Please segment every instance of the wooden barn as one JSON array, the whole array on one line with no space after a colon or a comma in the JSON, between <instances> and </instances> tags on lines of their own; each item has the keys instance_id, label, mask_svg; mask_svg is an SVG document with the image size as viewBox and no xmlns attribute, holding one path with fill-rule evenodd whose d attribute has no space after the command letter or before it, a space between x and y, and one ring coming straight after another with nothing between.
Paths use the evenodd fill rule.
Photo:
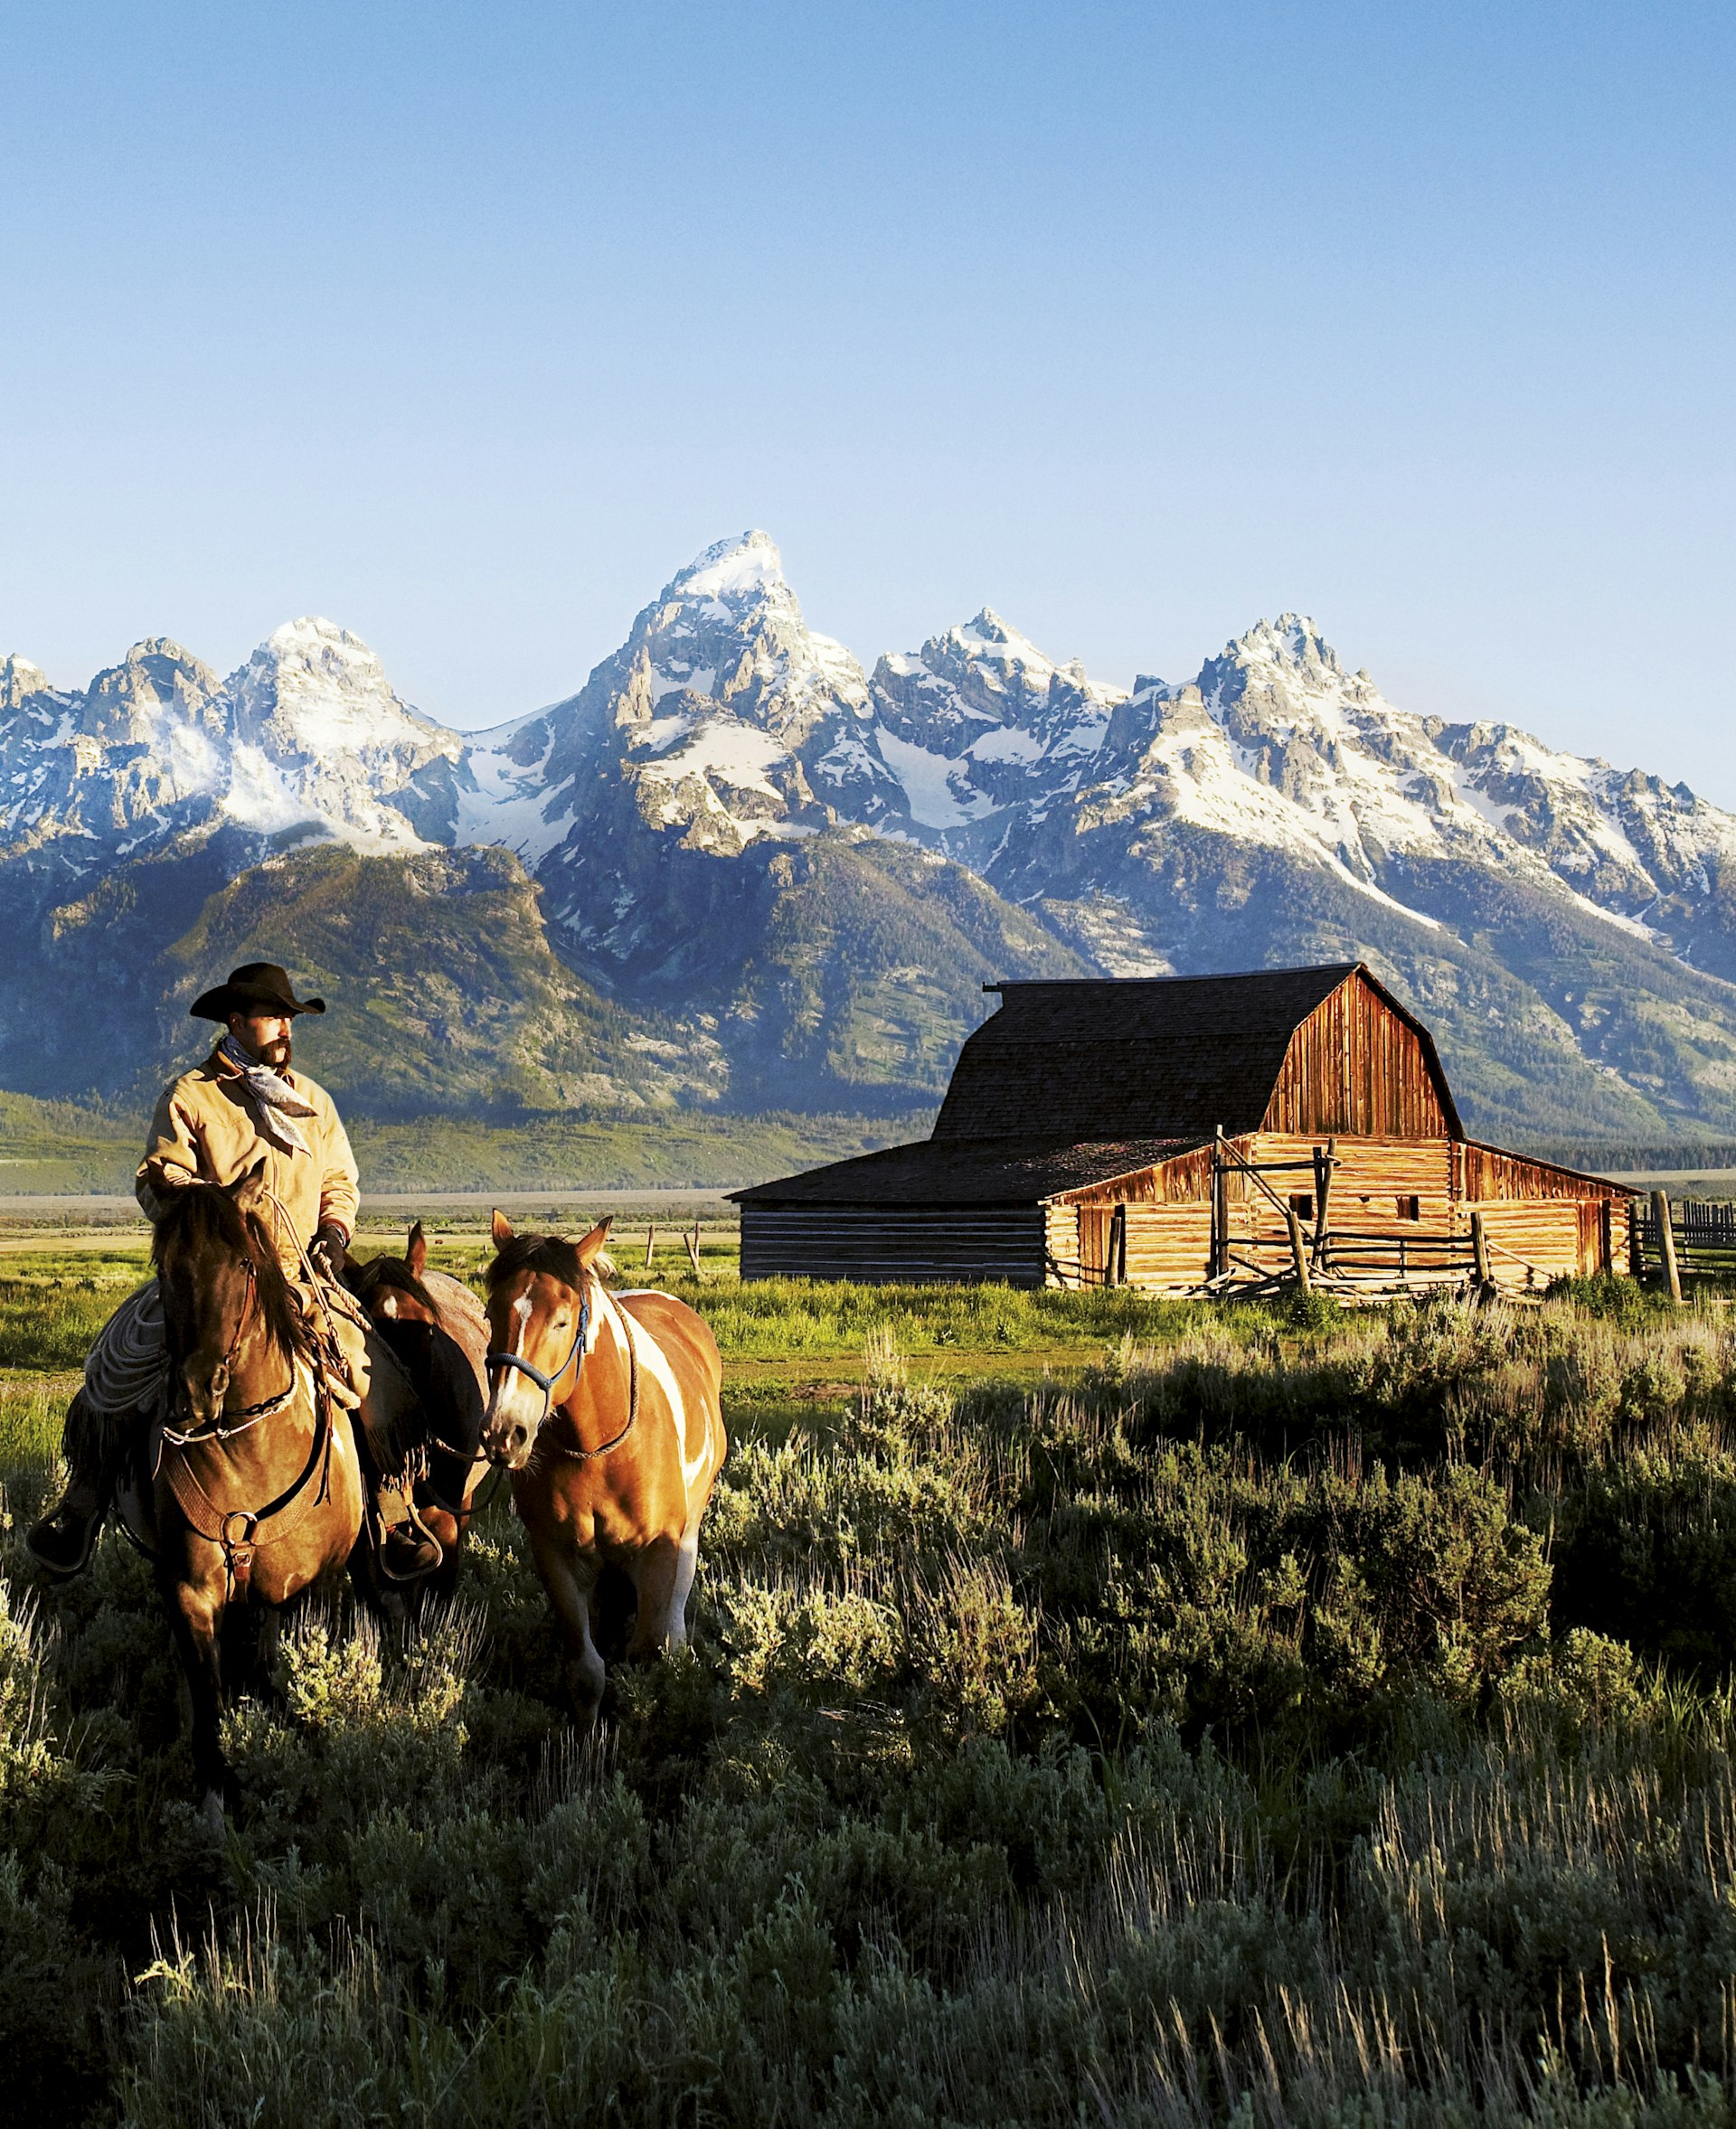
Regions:
<instances>
[{"instance_id":1,"label":"wooden barn","mask_svg":"<svg viewBox=\"0 0 1736 2129\"><path fill-rule=\"evenodd\" d=\"M1630 1192L1620 1185L1467 1139L1429 1032L1360 963L1206 977L1002 984L1000 1008L964 1043L931 1137L740 1192L742 1276L802 1276L876 1281L1000 1280L1021 1286L1126 1285L1165 1294L1221 1292L1300 1283L1352 1295L1478 1279L1509 1290L1537 1289L1560 1276L1629 1268Z\"/></svg>"}]
</instances>

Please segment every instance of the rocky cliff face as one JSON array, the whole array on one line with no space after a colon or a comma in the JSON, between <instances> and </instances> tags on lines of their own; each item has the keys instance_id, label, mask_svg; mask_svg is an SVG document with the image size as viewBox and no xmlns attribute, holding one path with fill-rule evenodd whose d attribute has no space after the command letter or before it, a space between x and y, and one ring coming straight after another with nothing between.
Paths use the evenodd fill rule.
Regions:
<instances>
[{"instance_id":1,"label":"rocky cliff face","mask_svg":"<svg viewBox=\"0 0 1736 2129\"><path fill-rule=\"evenodd\" d=\"M0 664L0 922L30 944L0 979L0 1081L49 1093L113 1085L121 1068L81 1047L71 999L95 984L168 1043L161 1007L199 959L295 937L318 900L318 965L354 996L458 966L441 1022L454 1101L483 1099L484 1061L456 1062L463 1025L493 1028L521 1105L672 1100L859 1107L933 1097L992 978L1043 973L1139 975L1363 955L1437 1025L1465 1106L1486 1130L1660 1135L1736 1130L1736 818L1676 785L1551 749L1509 726L1448 723L1400 710L1299 616L1258 624L1181 684L1142 678L1129 692L1051 659L991 609L864 672L844 647L809 629L769 537L753 532L709 549L669 582L574 696L488 733L454 733L403 703L364 644L326 620L289 624L224 681L166 639L143 643L82 692L58 690L22 657ZM345 890L393 916L383 928L352 906L347 949L325 875L285 856L325 844L369 860ZM524 956L491 962L478 940L502 894L553 958L534 978ZM524 867L512 890L465 865L431 890L422 873L494 846ZM394 1101L444 1099L435 1063ZM502 985L524 1005L509 1041L499 1016Z\"/></svg>"}]
</instances>

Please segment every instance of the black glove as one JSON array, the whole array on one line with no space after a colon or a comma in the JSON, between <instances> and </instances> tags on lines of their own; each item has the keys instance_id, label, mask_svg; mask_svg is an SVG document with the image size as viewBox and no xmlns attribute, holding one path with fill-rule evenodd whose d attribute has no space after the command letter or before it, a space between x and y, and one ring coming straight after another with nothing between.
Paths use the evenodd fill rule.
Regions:
<instances>
[{"instance_id":1,"label":"black glove","mask_svg":"<svg viewBox=\"0 0 1736 2129\"><path fill-rule=\"evenodd\" d=\"M309 1248L308 1255L315 1269L335 1284L342 1284L347 1259L347 1240L342 1229L334 1223L322 1223L317 1229Z\"/></svg>"}]
</instances>

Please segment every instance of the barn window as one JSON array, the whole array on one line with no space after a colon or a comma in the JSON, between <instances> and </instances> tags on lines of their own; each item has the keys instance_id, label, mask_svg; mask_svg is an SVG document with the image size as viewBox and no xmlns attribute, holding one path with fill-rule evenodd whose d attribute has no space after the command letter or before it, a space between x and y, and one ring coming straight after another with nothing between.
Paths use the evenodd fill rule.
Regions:
<instances>
[{"instance_id":1,"label":"barn window","mask_svg":"<svg viewBox=\"0 0 1736 2129\"><path fill-rule=\"evenodd\" d=\"M1401 1221L1420 1221L1420 1201L1418 1194L1400 1195L1397 1200L1397 1217Z\"/></svg>"},{"instance_id":2,"label":"barn window","mask_svg":"<svg viewBox=\"0 0 1736 2129\"><path fill-rule=\"evenodd\" d=\"M1289 1199L1290 1205L1301 1220L1307 1221L1314 1220L1315 1201L1312 1192L1292 1192Z\"/></svg>"}]
</instances>

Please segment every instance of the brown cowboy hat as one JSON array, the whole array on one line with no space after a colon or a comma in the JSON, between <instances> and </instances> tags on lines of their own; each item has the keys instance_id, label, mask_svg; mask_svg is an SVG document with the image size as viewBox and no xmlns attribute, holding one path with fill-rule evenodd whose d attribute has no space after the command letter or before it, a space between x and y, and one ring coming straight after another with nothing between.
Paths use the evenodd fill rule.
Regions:
<instances>
[{"instance_id":1,"label":"brown cowboy hat","mask_svg":"<svg viewBox=\"0 0 1736 2129\"><path fill-rule=\"evenodd\" d=\"M271 1013L289 1017L307 1013L322 1013L326 1010L323 999L297 1000L287 971L278 965L254 962L232 970L226 983L203 993L190 1006L189 1016L226 1022L231 1013Z\"/></svg>"}]
</instances>

